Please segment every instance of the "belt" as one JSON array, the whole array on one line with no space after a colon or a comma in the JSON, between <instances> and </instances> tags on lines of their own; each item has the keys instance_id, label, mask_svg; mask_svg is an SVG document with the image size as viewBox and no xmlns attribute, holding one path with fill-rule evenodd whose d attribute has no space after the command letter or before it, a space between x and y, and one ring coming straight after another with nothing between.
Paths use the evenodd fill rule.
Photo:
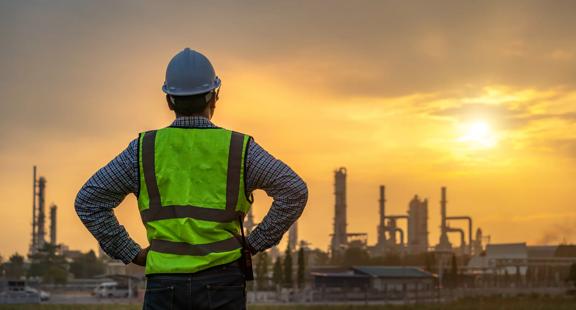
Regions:
<instances>
[{"instance_id":1,"label":"belt","mask_svg":"<svg viewBox=\"0 0 576 310\"><path fill-rule=\"evenodd\" d=\"M240 259L239 259L232 262L215 266L202 270L192 273L155 273L147 275L145 277L164 276L187 277L192 277L208 275L216 274L220 273L225 270L239 268L242 266Z\"/></svg>"}]
</instances>

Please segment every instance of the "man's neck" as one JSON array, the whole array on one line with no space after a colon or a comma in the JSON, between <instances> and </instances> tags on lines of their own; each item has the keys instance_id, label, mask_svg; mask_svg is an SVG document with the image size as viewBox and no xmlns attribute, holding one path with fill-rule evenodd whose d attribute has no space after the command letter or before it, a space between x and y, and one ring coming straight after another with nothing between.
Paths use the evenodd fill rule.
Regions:
<instances>
[{"instance_id":1,"label":"man's neck","mask_svg":"<svg viewBox=\"0 0 576 310\"><path fill-rule=\"evenodd\" d=\"M191 116L186 116L182 115L177 117L176 118L172 123L170 126L177 127L183 127L188 128L188 127L192 128L196 127L207 128L217 127L216 125L212 123L209 119L203 116L199 115Z\"/></svg>"},{"instance_id":2,"label":"man's neck","mask_svg":"<svg viewBox=\"0 0 576 310\"><path fill-rule=\"evenodd\" d=\"M205 118L209 120L210 120L210 117L204 114L196 114L188 115L176 114L176 118L195 118L200 117Z\"/></svg>"}]
</instances>

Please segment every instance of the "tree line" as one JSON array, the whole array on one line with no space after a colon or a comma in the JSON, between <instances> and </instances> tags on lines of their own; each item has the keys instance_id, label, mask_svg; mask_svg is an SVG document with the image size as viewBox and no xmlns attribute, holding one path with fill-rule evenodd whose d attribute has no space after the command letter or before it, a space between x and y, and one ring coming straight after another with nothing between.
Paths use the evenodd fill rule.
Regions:
<instances>
[{"instance_id":1,"label":"tree line","mask_svg":"<svg viewBox=\"0 0 576 310\"><path fill-rule=\"evenodd\" d=\"M36 253L28 256L28 262L25 257L16 252L9 257L5 262L0 255L0 277L8 279L39 278L44 284L66 284L70 277L79 278L90 278L95 276L104 274L106 270L106 266L103 260L97 257L93 250L81 254L72 259L66 257L58 252L58 246L46 243L45 247Z\"/></svg>"}]
</instances>

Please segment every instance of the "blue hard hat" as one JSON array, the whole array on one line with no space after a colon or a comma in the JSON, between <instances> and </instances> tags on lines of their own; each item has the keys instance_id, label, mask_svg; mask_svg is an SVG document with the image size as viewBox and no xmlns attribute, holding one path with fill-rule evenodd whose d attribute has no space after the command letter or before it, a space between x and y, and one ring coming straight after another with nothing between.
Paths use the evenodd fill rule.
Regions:
<instances>
[{"instance_id":1,"label":"blue hard hat","mask_svg":"<svg viewBox=\"0 0 576 310\"><path fill-rule=\"evenodd\" d=\"M221 83L220 79L216 76L214 68L208 59L200 53L189 48L186 48L173 57L167 67L165 81L162 90L167 94L178 96L192 95L206 93L214 89L219 87Z\"/></svg>"}]
</instances>

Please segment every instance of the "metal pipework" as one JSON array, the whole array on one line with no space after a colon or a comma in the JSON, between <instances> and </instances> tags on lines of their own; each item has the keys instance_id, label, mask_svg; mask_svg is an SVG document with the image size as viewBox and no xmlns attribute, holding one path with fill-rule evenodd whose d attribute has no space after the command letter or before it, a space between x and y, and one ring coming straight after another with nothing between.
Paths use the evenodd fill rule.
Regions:
<instances>
[{"instance_id":1,"label":"metal pipework","mask_svg":"<svg viewBox=\"0 0 576 310\"><path fill-rule=\"evenodd\" d=\"M470 254L472 253L472 244L473 236L472 238L473 221L471 217L469 216L451 216L446 218L448 220L464 220L468 221L468 243Z\"/></svg>"},{"instance_id":2,"label":"metal pipework","mask_svg":"<svg viewBox=\"0 0 576 310\"><path fill-rule=\"evenodd\" d=\"M387 230L392 233L395 234L397 232L401 233L400 234L400 245L404 246L404 232L401 228L397 227L387 227Z\"/></svg>"},{"instance_id":3,"label":"metal pipework","mask_svg":"<svg viewBox=\"0 0 576 310\"><path fill-rule=\"evenodd\" d=\"M448 233L453 232L458 232L460 235L461 243L461 247L464 248L465 244L466 246L465 239L465 234L463 229L459 228L455 228L447 226L446 228Z\"/></svg>"},{"instance_id":4,"label":"metal pipework","mask_svg":"<svg viewBox=\"0 0 576 310\"><path fill-rule=\"evenodd\" d=\"M404 232L401 228L397 227L396 226L396 220L400 219L404 219L408 220L408 216L406 215L391 215L387 216L384 216L384 218L389 220L389 224L386 226L386 230L392 234L394 234L398 231L400 231L401 235L401 245L404 245Z\"/></svg>"},{"instance_id":5,"label":"metal pipework","mask_svg":"<svg viewBox=\"0 0 576 310\"><path fill-rule=\"evenodd\" d=\"M408 219L408 215L389 215L384 217L386 219L390 219L394 220L399 219Z\"/></svg>"}]
</instances>

